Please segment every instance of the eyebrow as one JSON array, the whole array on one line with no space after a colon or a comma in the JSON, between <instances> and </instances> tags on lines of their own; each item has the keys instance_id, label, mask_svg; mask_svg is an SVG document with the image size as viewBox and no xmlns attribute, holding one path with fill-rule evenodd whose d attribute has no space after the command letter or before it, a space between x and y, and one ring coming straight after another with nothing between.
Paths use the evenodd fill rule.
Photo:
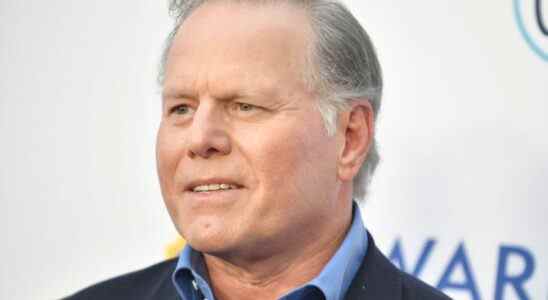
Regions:
<instances>
[{"instance_id":1,"label":"eyebrow","mask_svg":"<svg viewBox=\"0 0 548 300\"><path fill-rule=\"evenodd\" d=\"M263 98L271 96L272 93L268 91L257 91L245 92L233 90L223 91L224 92L212 95L213 98L220 101L231 101L235 99L246 98ZM173 100L182 99L199 100L200 96L193 92L184 89L176 88L168 88L162 91L162 98L165 100Z\"/></svg>"},{"instance_id":2,"label":"eyebrow","mask_svg":"<svg viewBox=\"0 0 548 300\"><path fill-rule=\"evenodd\" d=\"M219 91L213 91L212 97L217 100L222 101L231 101L235 99L246 98L259 98L274 99L279 96L277 91L271 84L263 87L258 87L246 88L243 86L235 86ZM191 88L187 86L177 84L166 86L162 89L162 100L178 100L182 99L199 100L200 96L198 93Z\"/></svg>"},{"instance_id":3,"label":"eyebrow","mask_svg":"<svg viewBox=\"0 0 548 300\"><path fill-rule=\"evenodd\" d=\"M191 99L195 99L197 95L185 89L170 87L162 89L162 98L165 99L184 99L182 98Z\"/></svg>"}]
</instances>

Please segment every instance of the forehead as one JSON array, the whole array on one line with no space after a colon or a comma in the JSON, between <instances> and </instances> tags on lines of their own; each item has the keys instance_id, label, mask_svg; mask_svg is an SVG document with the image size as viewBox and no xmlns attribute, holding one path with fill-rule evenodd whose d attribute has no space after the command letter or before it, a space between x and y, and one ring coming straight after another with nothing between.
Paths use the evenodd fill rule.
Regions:
<instances>
[{"instance_id":1,"label":"forehead","mask_svg":"<svg viewBox=\"0 0 548 300\"><path fill-rule=\"evenodd\" d=\"M303 83L309 56L312 37L307 15L305 9L289 4L258 4L228 1L214 1L203 4L186 19L177 32L167 56L165 80L165 88L171 88L175 85L179 87L186 85L190 88L201 82L222 82L225 87L231 84L248 86L258 88L262 85L275 86L289 79Z\"/></svg>"}]
</instances>

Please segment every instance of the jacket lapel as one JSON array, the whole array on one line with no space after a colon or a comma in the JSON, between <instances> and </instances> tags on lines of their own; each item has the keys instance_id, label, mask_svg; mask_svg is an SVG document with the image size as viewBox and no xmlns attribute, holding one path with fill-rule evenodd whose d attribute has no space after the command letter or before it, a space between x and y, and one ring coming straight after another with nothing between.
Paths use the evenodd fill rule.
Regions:
<instances>
[{"instance_id":1,"label":"jacket lapel","mask_svg":"<svg viewBox=\"0 0 548 300\"><path fill-rule=\"evenodd\" d=\"M397 269L380 251L375 245L373 238L368 231L368 246L366 255L359 269L357 274L353 280L345 297L345 300L402 300L402 277Z\"/></svg>"}]
</instances>

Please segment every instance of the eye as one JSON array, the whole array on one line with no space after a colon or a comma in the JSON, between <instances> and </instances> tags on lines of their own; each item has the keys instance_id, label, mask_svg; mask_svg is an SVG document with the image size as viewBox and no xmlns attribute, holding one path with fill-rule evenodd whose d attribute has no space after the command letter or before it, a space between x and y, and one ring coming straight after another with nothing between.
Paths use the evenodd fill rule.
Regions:
<instances>
[{"instance_id":1,"label":"eye","mask_svg":"<svg viewBox=\"0 0 548 300\"><path fill-rule=\"evenodd\" d=\"M180 105L178 105L170 109L170 114L184 115L189 113L191 110L191 109L188 105L184 104Z\"/></svg>"},{"instance_id":2,"label":"eye","mask_svg":"<svg viewBox=\"0 0 548 300\"><path fill-rule=\"evenodd\" d=\"M241 111L248 112L246 111L251 111L257 108L257 107L251 104L245 103L237 103L237 108Z\"/></svg>"}]
</instances>

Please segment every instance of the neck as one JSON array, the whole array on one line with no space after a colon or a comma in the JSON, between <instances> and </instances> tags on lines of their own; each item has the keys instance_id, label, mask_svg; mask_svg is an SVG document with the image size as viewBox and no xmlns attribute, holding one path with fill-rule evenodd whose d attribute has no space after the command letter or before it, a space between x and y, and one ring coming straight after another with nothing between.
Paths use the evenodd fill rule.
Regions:
<instances>
[{"instance_id":1,"label":"neck","mask_svg":"<svg viewBox=\"0 0 548 300\"><path fill-rule=\"evenodd\" d=\"M215 297L220 300L277 299L291 290L308 282L317 276L339 248L346 235L352 220L352 208L351 204L338 219L334 217L336 224L330 223L317 231L311 238L306 238L304 233L301 238L307 242L288 242L284 252L275 254L257 261L233 260L229 258L204 254L206 264Z\"/></svg>"}]
</instances>

